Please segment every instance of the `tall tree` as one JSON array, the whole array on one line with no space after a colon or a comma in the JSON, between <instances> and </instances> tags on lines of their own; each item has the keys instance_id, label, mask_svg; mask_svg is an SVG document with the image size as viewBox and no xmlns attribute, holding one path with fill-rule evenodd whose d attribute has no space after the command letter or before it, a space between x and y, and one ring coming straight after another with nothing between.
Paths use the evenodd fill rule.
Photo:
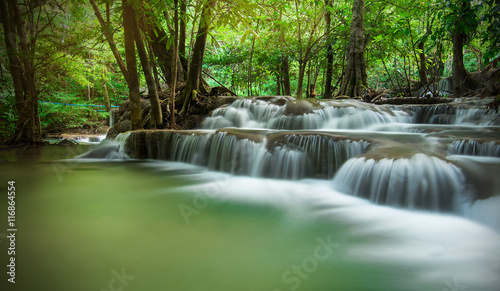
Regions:
<instances>
[{"instance_id":1,"label":"tall tree","mask_svg":"<svg viewBox=\"0 0 500 291\"><path fill-rule=\"evenodd\" d=\"M486 25L486 29L483 33L482 39L484 43L489 43L487 51L485 55L486 62L490 61L490 58L497 56L485 69L491 69L496 62L497 65L500 60L500 56L497 55L498 51L500 51L500 0L489 0L485 1L486 5L487 3L485 13L481 19Z\"/></svg>"},{"instance_id":2,"label":"tall tree","mask_svg":"<svg viewBox=\"0 0 500 291\"><path fill-rule=\"evenodd\" d=\"M253 58L254 53L255 49L255 43L257 36L255 35L253 35L252 43L250 53L250 55L248 63L248 85L247 94L248 96L252 96L253 94L252 90L253 82L252 74ZM259 28L260 22L260 18L257 20L255 32L256 31L257 32Z\"/></svg>"},{"instance_id":3,"label":"tall tree","mask_svg":"<svg viewBox=\"0 0 500 291\"><path fill-rule=\"evenodd\" d=\"M175 129L175 95L177 79L177 57L179 54L178 41L179 35L178 10L177 12L178 6L178 0L174 0L174 38L173 51L174 57L171 64L172 71L171 94L170 93L171 99L171 123L170 125L171 129ZM182 52L183 56L185 53L185 45ZM184 32L184 38L185 36L185 30ZM185 38L183 41L185 42ZM181 12L182 14L182 7Z\"/></svg>"},{"instance_id":4,"label":"tall tree","mask_svg":"<svg viewBox=\"0 0 500 291\"><path fill-rule=\"evenodd\" d=\"M111 24L110 17L110 7L108 1L106 5L106 10L107 20L105 21L95 0L88 0L92 6L94 13L100 24L101 30L106 39L116 61L125 79L127 78L128 74L127 68L118 50L113 34L113 28Z\"/></svg>"},{"instance_id":5,"label":"tall tree","mask_svg":"<svg viewBox=\"0 0 500 291\"><path fill-rule=\"evenodd\" d=\"M284 95L291 96L291 91L290 74L289 61L289 57L285 55L282 60L281 65L282 72L283 92Z\"/></svg>"},{"instance_id":6,"label":"tall tree","mask_svg":"<svg viewBox=\"0 0 500 291\"><path fill-rule=\"evenodd\" d=\"M289 57L288 53L282 51L286 51L286 47L287 43L285 35L285 29L286 28L282 27L284 5L279 5L274 9L277 9L275 15L278 15L277 20L274 24L275 27L274 30L278 35L278 46L282 52L278 59L279 61L279 65L281 78L282 90L283 95L291 96L291 87L290 76Z\"/></svg>"},{"instance_id":7,"label":"tall tree","mask_svg":"<svg viewBox=\"0 0 500 291\"><path fill-rule=\"evenodd\" d=\"M1 21L3 25L5 41L10 67L10 72L12 76L18 117L16 124L14 135L10 143L42 143L40 123L38 108L38 94L36 84L35 73L36 69L35 62L35 56L37 44L37 38L40 32L48 26L55 16L49 17L41 28L39 27L42 7L45 4L38 1L26 1L22 2L25 11L21 11L17 0L7 0L0 3Z\"/></svg>"},{"instance_id":8,"label":"tall tree","mask_svg":"<svg viewBox=\"0 0 500 291\"><path fill-rule=\"evenodd\" d=\"M125 38L126 64L124 62L119 52L112 33L113 29L110 20L110 9L109 2L106 3L106 21L105 21L95 0L89 0L93 8L95 14L101 26L101 30L105 37L120 69L128 85L131 105L134 109L130 119L134 118L132 129L142 128L142 120L139 125L138 119L141 115L139 89L139 84L137 72L135 49L137 46L137 50L140 60L142 69L147 84L149 97L151 104L151 109L150 114L154 125L160 129L163 125L163 118L157 91L157 84L151 68L151 57L148 53L141 33L140 26L144 27L146 25L139 25L139 19L144 20L144 13L140 14L138 9L134 8L134 5L138 7L140 2L131 0L122 1L124 34Z\"/></svg>"},{"instance_id":9,"label":"tall tree","mask_svg":"<svg viewBox=\"0 0 500 291\"><path fill-rule=\"evenodd\" d=\"M122 0L124 37L125 50L127 70L128 70L127 82L129 93L131 120L131 129L134 130L143 128L139 89L139 81L137 71L135 48L134 26L135 12L133 7L128 0Z\"/></svg>"},{"instance_id":10,"label":"tall tree","mask_svg":"<svg viewBox=\"0 0 500 291\"><path fill-rule=\"evenodd\" d=\"M213 10L217 0L207 0L203 6L199 24L198 31L193 49L186 85L183 95L183 106L179 115L183 116L186 114L192 100L194 100L200 90L205 91L202 82L202 68L206 42L213 15Z\"/></svg>"},{"instance_id":11,"label":"tall tree","mask_svg":"<svg viewBox=\"0 0 500 291\"><path fill-rule=\"evenodd\" d=\"M147 85L148 89L148 93L151 104L151 109L150 113L152 117L153 122L157 128L161 128L163 124L163 118L161 108L159 101L157 89L156 82L154 77L150 66L149 57L146 50L139 27L137 19L136 11L134 18L132 19L133 23L133 29L134 37L144 75Z\"/></svg>"},{"instance_id":12,"label":"tall tree","mask_svg":"<svg viewBox=\"0 0 500 291\"><path fill-rule=\"evenodd\" d=\"M326 10L325 19L325 33L327 36L326 41L327 39L327 53L326 51L327 65L325 74L325 78L324 99L332 99L332 87L331 87L333 71L333 52L332 39L329 37L331 25L331 16L332 0L325 0L325 6Z\"/></svg>"},{"instance_id":13,"label":"tall tree","mask_svg":"<svg viewBox=\"0 0 500 291\"><path fill-rule=\"evenodd\" d=\"M315 39L314 38L315 35L322 18L323 18L324 11L320 11L321 9L315 5L313 9L309 14L306 21L300 17L301 13L299 11L299 0L295 0L295 6L297 22L298 54L299 71L298 74L297 97L302 98L303 84L306 71L307 65L311 58L315 53L314 49L319 42L325 34ZM306 30L302 26L302 24L307 24L312 23L308 32L309 38L307 39L307 43L303 44L302 36ZM301 7L304 8L304 5Z\"/></svg>"},{"instance_id":14,"label":"tall tree","mask_svg":"<svg viewBox=\"0 0 500 291\"><path fill-rule=\"evenodd\" d=\"M338 94L353 97L362 95L367 85L367 80L366 67L364 53L365 44L364 39L364 22L365 4L364 0L353 0L352 17L349 42L349 44L347 51L347 65L342 83Z\"/></svg>"},{"instance_id":15,"label":"tall tree","mask_svg":"<svg viewBox=\"0 0 500 291\"><path fill-rule=\"evenodd\" d=\"M187 71L188 63L187 65L186 50L186 35L187 5L187 0L180 0L179 28L178 39L179 37L178 44L178 54L181 60L182 65L185 71Z\"/></svg>"},{"instance_id":16,"label":"tall tree","mask_svg":"<svg viewBox=\"0 0 500 291\"><path fill-rule=\"evenodd\" d=\"M429 8L426 15L425 27L426 25L426 31L424 35L420 39L417 46L418 48L418 58L419 60L417 65L418 69L419 75L420 80L423 86L425 86L429 83L427 65L427 59L425 51L425 45L428 39L432 34L432 29L435 18L435 15L431 17L431 12Z\"/></svg>"},{"instance_id":17,"label":"tall tree","mask_svg":"<svg viewBox=\"0 0 500 291\"><path fill-rule=\"evenodd\" d=\"M171 25L168 25L168 34L161 25L161 21L152 13L148 13L148 17L147 24L144 28L146 34L150 40L150 44L156 57L165 82L171 87L170 83L172 79L173 69L171 65L174 58L177 58L177 66L176 70L177 72L176 76L177 82L183 82L185 79L185 71L178 55L174 55L174 46L170 44L173 43L173 37L175 32ZM165 11L165 15L167 18L167 22L171 23L167 13Z\"/></svg>"},{"instance_id":18,"label":"tall tree","mask_svg":"<svg viewBox=\"0 0 500 291\"><path fill-rule=\"evenodd\" d=\"M448 16L449 21L448 25L452 26L451 29L453 48L453 63L452 67L453 75L452 79L453 83L453 90L455 95L460 95L471 89L475 89L478 83L472 79L468 71L466 70L463 59L464 56L463 51L465 45L469 39L469 36L476 30L478 23L476 19L475 10L471 5L471 0L459 0L456 6L452 1L451 4L451 12Z\"/></svg>"}]
</instances>

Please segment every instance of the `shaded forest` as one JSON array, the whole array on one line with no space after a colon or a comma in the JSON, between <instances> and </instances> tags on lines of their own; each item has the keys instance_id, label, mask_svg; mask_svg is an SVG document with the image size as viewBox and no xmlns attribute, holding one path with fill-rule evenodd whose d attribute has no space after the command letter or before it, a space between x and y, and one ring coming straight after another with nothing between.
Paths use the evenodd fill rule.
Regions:
<instances>
[{"instance_id":1,"label":"shaded forest","mask_svg":"<svg viewBox=\"0 0 500 291\"><path fill-rule=\"evenodd\" d=\"M54 131L98 128L108 116L112 107L127 102L130 113L130 129L151 128L187 128L185 120L201 107L207 108L219 96L291 95L297 98L359 98L369 102L379 99L422 95L433 96L497 96L500 89L498 67L500 56L500 4L498 0L480 1L457 0L429 1L354 1L210 0L189 1L185 0L72 0L6 0L1 3L2 40L0 46L0 139L13 144L43 142L42 136ZM443 89L437 85L445 79L451 85Z\"/></svg>"}]
</instances>

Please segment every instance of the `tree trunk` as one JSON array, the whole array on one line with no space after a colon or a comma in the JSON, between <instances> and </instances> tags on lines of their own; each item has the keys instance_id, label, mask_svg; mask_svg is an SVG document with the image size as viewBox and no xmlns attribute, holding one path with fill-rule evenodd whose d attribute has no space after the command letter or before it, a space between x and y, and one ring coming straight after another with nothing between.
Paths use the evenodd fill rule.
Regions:
<instances>
[{"instance_id":1,"label":"tree trunk","mask_svg":"<svg viewBox=\"0 0 500 291\"><path fill-rule=\"evenodd\" d=\"M178 44L179 27L178 18L178 0L174 0L174 10L175 8L174 17L174 42L173 47L174 45L174 57L171 65L173 73L172 72L171 93L171 121L170 128L173 129L175 128L175 95L177 79L177 57L179 53ZM185 37L185 30L184 32L184 39ZM184 50L183 55L185 52L185 45ZM185 38L184 41L185 43Z\"/></svg>"},{"instance_id":2,"label":"tree trunk","mask_svg":"<svg viewBox=\"0 0 500 291\"><path fill-rule=\"evenodd\" d=\"M422 86L426 86L428 83L427 71L426 64L426 57L424 49L425 43L422 39L418 44L419 54L419 59L420 65L418 66L419 78L422 84Z\"/></svg>"},{"instance_id":3,"label":"tree trunk","mask_svg":"<svg viewBox=\"0 0 500 291\"><path fill-rule=\"evenodd\" d=\"M248 96L252 96L253 92L252 91L252 65L254 50L255 45L255 41L256 37L254 36L252 43L249 60L248 70L247 75L248 85L247 94Z\"/></svg>"},{"instance_id":4,"label":"tree trunk","mask_svg":"<svg viewBox=\"0 0 500 291\"><path fill-rule=\"evenodd\" d=\"M441 43L439 43L437 47L438 55L437 59L438 65L436 71L436 78L439 78L443 76L444 75L445 67L445 62L441 59L443 51L443 48Z\"/></svg>"},{"instance_id":5,"label":"tree trunk","mask_svg":"<svg viewBox=\"0 0 500 291\"><path fill-rule=\"evenodd\" d=\"M417 47L419 50L418 56L416 50L411 27L411 23L409 19L407 19L407 23L411 42L414 56L417 64L417 68L421 85L422 86L427 86L428 82L426 63L426 57L424 49L425 47L425 41L431 33L429 19L427 22L427 31L425 35L418 41ZM409 56L409 65L411 69L411 58ZM409 79L411 76L411 70L410 69L408 73ZM410 84L409 89L410 87L409 94L413 93L412 92Z\"/></svg>"},{"instance_id":6,"label":"tree trunk","mask_svg":"<svg viewBox=\"0 0 500 291\"><path fill-rule=\"evenodd\" d=\"M93 8L95 14L100 24L102 33L103 33L115 58L124 78L126 79L128 74L127 69L119 52L118 51L117 47L112 34L113 29L110 25L109 21L105 22L95 1L96 0L89 0ZM109 10L107 14L109 18Z\"/></svg>"},{"instance_id":7,"label":"tree trunk","mask_svg":"<svg viewBox=\"0 0 500 291\"><path fill-rule=\"evenodd\" d=\"M465 44L467 36L463 29L459 20L455 25L452 33L453 51L453 60L452 67L453 77L452 75L453 90L455 95L461 95L465 93L469 90L473 90L478 88L481 84L477 81L471 78L469 72L465 68L463 60L463 48ZM471 7L471 2L467 1L461 1L460 13L466 15L470 11Z\"/></svg>"},{"instance_id":8,"label":"tree trunk","mask_svg":"<svg viewBox=\"0 0 500 291\"><path fill-rule=\"evenodd\" d=\"M134 38L134 23L135 13L133 8L127 0L122 0L123 16L124 38L127 69L128 70L127 83L129 91L130 108L131 116L131 129L134 130L143 128L142 121L138 78L136 62Z\"/></svg>"},{"instance_id":9,"label":"tree trunk","mask_svg":"<svg viewBox=\"0 0 500 291\"><path fill-rule=\"evenodd\" d=\"M106 82L103 79L102 90L103 96L105 103L107 113L108 112L110 112L111 108L110 104L110 100L107 88Z\"/></svg>"},{"instance_id":10,"label":"tree trunk","mask_svg":"<svg viewBox=\"0 0 500 291\"><path fill-rule=\"evenodd\" d=\"M299 62L299 68L297 90L296 97L298 98L302 98L302 93L303 87L302 89L305 74L307 63L308 62Z\"/></svg>"},{"instance_id":11,"label":"tree trunk","mask_svg":"<svg viewBox=\"0 0 500 291\"><path fill-rule=\"evenodd\" d=\"M156 59L152 48L151 43L147 43L146 49L147 47L147 53L149 57L150 66L152 69L156 87L157 89L157 91L161 91L160 81L157 66Z\"/></svg>"},{"instance_id":12,"label":"tree trunk","mask_svg":"<svg viewBox=\"0 0 500 291\"><path fill-rule=\"evenodd\" d=\"M162 27L158 26L154 26L151 24L146 30L145 32L151 41L151 45L154 53L157 58L160 69L162 73L164 81L170 88L171 84L173 70L171 66L172 61L174 58L174 50L173 46L169 45L169 39L166 33ZM185 72L181 63L177 57L177 75L176 73L177 82L182 82L185 80L184 75Z\"/></svg>"},{"instance_id":13,"label":"tree trunk","mask_svg":"<svg viewBox=\"0 0 500 291\"><path fill-rule=\"evenodd\" d=\"M310 98L310 93L311 93L310 89L311 81L311 65L309 62L309 64L306 68L307 81L306 84L306 98Z\"/></svg>"},{"instance_id":14,"label":"tree trunk","mask_svg":"<svg viewBox=\"0 0 500 291\"><path fill-rule=\"evenodd\" d=\"M1 17L4 30L4 34L11 75L13 79L16 104L16 108L18 113L14 135L9 142L13 144L22 143L27 143L32 144L43 143L41 132L39 115L38 110L38 95L35 82L35 70L32 55L34 51L35 40L29 43L26 34L24 24L17 1L13 0L9 0L0 2ZM30 9L28 19L33 19L33 9ZM29 22L30 29L34 29L34 24ZM19 40L20 48L16 45Z\"/></svg>"},{"instance_id":15,"label":"tree trunk","mask_svg":"<svg viewBox=\"0 0 500 291\"><path fill-rule=\"evenodd\" d=\"M359 96L363 94L367 86L367 81L366 68L364 54L364 18L365 4L364 0L354 0L352 12L353 13L351 25L349 44L347 56L347 65L344 77L339 91L339 95L345 95L351 97Z\"/></svg>"},{"instance_id":16,"label":"tree trunk","mask_svg":"<svg viewBox=\"0 0 500 291\"><path fill-rule=\"evenodd\" d=\"M199 91L205 89L200 87L201 81L201 75L206 42L212 18L212 11L215 6L215 0L209 0L204 4L201 16L197 36L195 42L186 85L183 96L184 103L180 113L183 117L187 112L192 100L195 99Z\"/></svg>"},{"instance_id":17,"label":"tree trunk","mask_svg":"<svg viewBox=\"0 0 500 291\"><path fill-rule=\"evenodd\" d=\"M280 69L280 65L277 66L276 77L276 94L277 96L281 95L281 82Z\"/></svg>"},{"instance_id":18,"label":"tree trunk","mask_svg":"<svg viewBox=\"0 0 500 291\"><path fill-rule=\"evenodd\" d=\"M178 43L179 58L180 58L184 71L187 71L188 67L188 64L186 56L186 26L187 8L186 1L188 0L180 0L180 14L179 21L180 19L178 38L179 38Z\"/></svg>"},{"instance_id":19,"label":"tree trunk","mask_svg":"<svg viewBox=\"0 0 500 291\"><path fill-rule=\"evenodd\" d=\"M285 56L282 61L282 67L283 89L283 93L284 95L291 96L290 74L289 71L289 63L288 56Z\"/></svg>"},{"instance_id":20,"label":"tree trunk","mask_svg":"<svg viewBox=\"0 0 500 291\"><path fill-rule=\"evenodd\" d=\"M148 89L148 92L151 105L151 109L150 113L153 121L157 128L161 128L163 124L163 117L159 100L157 90L156 82L152 73L147 52L143 41L137 20L136 16L132 19L133 23L133 29L134 37L140 60L143 70Z\"/></svg>"},{"instance_id":21,"label":"tree trunk","mask_svg":"<svg viewBox=\"0 0 500 291\"><path fill-rule=\"evenodd\" d=\"M299 68L298 80L296 96L298 98L302 98L302 89L304 76L307 63L304 59L303 52L302 43L302 39L301 22L299 10L299 5L297 0L294 1L295 5L297 26L297 35L299 50L298 56Z\"/></svg>"},{"instance_id":22,"label":"tree trunk","mask_svg":"<svg viewBox=\"0 0 500 291\"><path fill-rule=\"evenodd\" d=\"M465 81L468 76L468 73L465 68L463 60L463 48L464 44L465 34L460 32L455 32L452 38L453 44L453 60L452 67L453 75L452 79L453 83L453 90L455 95L460 95L466 92L467 88L465 85Z\"/></svg>"},{"instance_id":23,"label":"tree trunk","mask_svg":"<svg viewBox=\"0 0 500 291\"><path fill-rule=\"evenodd\" d=\"M327 64L325 80L324 94L323 98L328 99L332 99L332 88L331 86L333 74L333 48L330 37L327 37L327 43L328 41L326 59L327 57ZM331 26L331 13L328 9L325 15L325 23L326 27L324 32L328 34ZM325 0L325 6L331 7L332 0Z\"/></svg>"},{"instance_id":24,"label":"tree trunk","mask_svg":"<svg viewBox=\"0 0 500 291\"><path fill-rule=\"evenodd\" d=\"M252 40L252 44L250 54L249 60L248 79L248 96L252 96L253 92L252 91L252 85L253 81L252 79L253 61L253 57L254 53L256 36L254 35ZM258 18L256 26L256 31L258 31L260 22L260 18L259 20Z\"/></svg>"}]
</instances>

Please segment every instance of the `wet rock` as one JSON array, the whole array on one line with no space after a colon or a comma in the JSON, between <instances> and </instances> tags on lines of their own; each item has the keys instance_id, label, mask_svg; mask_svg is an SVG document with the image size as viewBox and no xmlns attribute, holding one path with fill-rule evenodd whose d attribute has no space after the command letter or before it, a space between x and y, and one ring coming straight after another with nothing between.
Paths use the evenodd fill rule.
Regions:
<instances>
[{"instance_id":1,"label":"wet rock","mask_svg":"<svg viewBox=\"0 0 500 291\"><path fill-rule=\"evenodd\" d=\"M119 120L114 126L110 128L106 137L108 139L114 139L118 134L131 130L131 123L130 119L122 119L124 120Z\"/></svg>"},{"instance_id":2,"label":"wet rock","mask_svg":"<svg viewBox=\"0 0 500 291\"><path fill-rule=\"evenodd\" d=\"M284 95L282 96L263 96L253 97L254 100L260 100L268 102L272 104L278 105L282 106L281 105L287 104L285 103L296 101L296 98L289 96Z\"/></svg>"},{"instance_id":3,"label":"wet rock","mask_svg":"<svg viewBox=\"0 0 500 291\"><path fill-rule=\"evenodd\" d=\"M79 143L73 140L68 139L64 139L62 140L57 142L52 145L61 146L74 146L78 144Z\"/></svg>"},{"instance_id":4,"label":"wet rock","mask_svg":"<svg viewBox=\"0 0 500 291\"><path fill-rule=\"evenodd\" d=\"M391 98L378 100L373 103L380 105L383 104L399 105L410 104L436 104L449 103L453 101L453 99L449 98L439 98L435 97L429 98L425 98L405 97L396 98Z\"/></svg>"},{"instance_id":5,"label":"wet rock","mask_svg":"<svg viewBox=\"0 0 500 291\"><path fill-rule=\"evenodd\" d=\"M176 115L176 122L177 128L188 129L200 128L203 121L209 114L213 110L225 104L233 102L238 97L230 96L200 96L196 102L190 107L189 112L185 117L183 117ZM114 139L118 134L131 130L130 113L130 104L129 100L125 100L119 108L117 114L115 124L108 132L107 139ZM143 122L143 127L146 129L156 128L156 125L152 122L150 114L151 106L150 101L145 99L141 99L141 106ZM162 101L161 106L163 114L164 126L166 128L170 127L169 121L170 119L169 98Z\"/></svg>"},{"instance_id":6,"label":"wet rock","mask_svg":"<svg viewBox=\"0 0 500 291\"><path fill-rule=\"evenodd\" d=\"M304 100L298 100L300 101L290 102L286 103L286 107L284 113L284 115L293 116L297 116L305 114L313 113L313 106L308 102Z\"/></svg>"},{"instance_id":7,"label":"wet rock","mask_svg":"<svg viewBox=\"0 0 500 291\"><path fill-rule=\"evenodd\" d=\"M225 132L228 134L226 135L234 136L239 140L247 139L254 142L259 143L261 143L264 139L267 132L266 130L250 130L238 129L230 128L228 129L222 129L217 131L217 133L221 132Z\"/></svg>"}]
</instances>

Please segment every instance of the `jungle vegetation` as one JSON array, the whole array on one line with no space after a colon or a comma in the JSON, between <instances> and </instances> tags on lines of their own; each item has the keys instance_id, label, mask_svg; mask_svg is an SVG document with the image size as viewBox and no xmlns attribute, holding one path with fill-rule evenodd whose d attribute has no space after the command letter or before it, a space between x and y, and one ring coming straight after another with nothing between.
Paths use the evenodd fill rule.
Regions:
<instances>
[{"instance_id":1,"label":"jungle vegetation","mask_svg":"<svg viewBox=\"0 0 500 291\"><path fill-rule=\"evenodd\" d=\"M386 90L393 96L410 96L415 89L437 83L443 78L452 77L454 95L459 96L478 88L477 81L470 77L470 72L493 69L498 66L500 47L500 0L404 0L400 1L384 0L130 0L5 0L0 3L1 32L0 55L0 136L11 143L37 143L42 141L43 134L61 127L72 128L93 127L108 114L111 106L130 100L131 128L142 128L141 93L147 91L151 106L150 117L156 128L175 127L175 117L180 118L188 114L190 105L210 93L210 87L219 86L227 93L245 96L266 95L291 95L297 98L331 98L335 96L361 97L367 89ZM101 104L107 109L100 113L88 106L65 106L60 103L84 105Z\"/></svg>"}]
</instances>

